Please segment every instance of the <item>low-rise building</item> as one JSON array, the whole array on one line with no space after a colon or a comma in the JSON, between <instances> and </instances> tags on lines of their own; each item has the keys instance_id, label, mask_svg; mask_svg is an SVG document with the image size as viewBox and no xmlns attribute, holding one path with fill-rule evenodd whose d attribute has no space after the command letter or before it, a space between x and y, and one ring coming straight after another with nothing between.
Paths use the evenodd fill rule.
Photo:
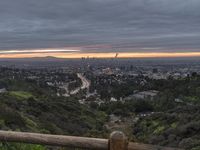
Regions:
<instances>
[{"instance_id":1,"label":"low-rise building","mask_svg":"<svg viewBox=\"0 0 200 150\"><path fill-rule=\"evenodd\" d=\"M146 91L138 92L125 98L124 100L139 99L147 99L145 98L153 99L159 92L160 91L152 90L148 90L150 91Z\"/></svg>"}]
</instances>

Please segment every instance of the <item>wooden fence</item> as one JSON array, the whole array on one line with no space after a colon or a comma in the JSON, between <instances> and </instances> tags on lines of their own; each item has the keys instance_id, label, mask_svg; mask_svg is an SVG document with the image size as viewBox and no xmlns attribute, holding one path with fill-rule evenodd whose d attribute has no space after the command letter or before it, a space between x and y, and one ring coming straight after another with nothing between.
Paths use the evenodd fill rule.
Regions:
<instances>
[{"instance_id":1,"label":"wooden fence","mask_svg":"<svg viewBox=\"0 0 200 150\"><path fill-rule=\"evenodd\" d=\"M162 147L144 144L141 144L132 142L128 142L127 138L126 137L122 132L118 131L112 132L109 139L92 138L80 137L72 136L56 135L44 134L32 133L20 132L4 131L0 131L0 141L3 142L17 142L24 143L37 144L46 145L57 146L75 148L85 149L104 150L179 150L175 148Z\"/></svg>"}]
</instances>

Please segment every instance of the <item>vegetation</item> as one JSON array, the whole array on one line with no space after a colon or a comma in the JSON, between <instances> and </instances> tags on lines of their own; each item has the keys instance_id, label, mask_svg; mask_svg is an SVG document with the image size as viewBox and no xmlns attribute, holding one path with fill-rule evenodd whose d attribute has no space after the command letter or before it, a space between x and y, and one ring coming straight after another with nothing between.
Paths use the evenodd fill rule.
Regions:
<instances>
[{"instance_id":1,"label":"vegetation","mask_svg":"<svg viewBox=\"0 0 200 150\"><path fill-rule=\"evenodd\" d=\"M23 91L13 91L9 92L9 95L18 99L28 99L34 96L31 94L31 93Z\"/></svg>"},{"instance_id":2,"label":"vegetation","mask_svg":"<svg viewBox=\"0 0 200 150\"><path fill-rule=\"evenodd\" d=\"M137 124L134 125L133 129L133 133L138 140L141 141L148 143L155 144L172 146L179 147L187 149L191 149L200 146L200 118L199 113L200 107L198 106L186 106L182 107L179 107L175 109L168 111L164 113L156 113L152 115L145 118L139 120Z\"/></svg>"},{"instance_id":3,"label":"vegetation","mask_svg":"<svg viewBox=\"0 0 200 150\"><path fill-rule=\"evenodd\" d=\"M160 91L158 95L152 99L132 99L128 101L122 102L111 102L107 101L106 103L101 105L98 109L107 113L108 114L113 114L124 117L130 116L134 116L140 119L136 123L132 123L132 135L135 141L144 143L148 143L157 145L177 147L194 150L199 149L200 145L200 119L199 115L200 105L200 76L196 75L194 76L188 77L180 79L174 79L170 78L166 80L156 80L145 78L145 84L141 85L135 85L142 79L136 78L132 80L128 79L121 85L116 85L112 83L110 84L107 83L100 85L105 88L99 88L100 92L105 93L102 91L110 91L110 96L118 97L123 97L130 94L126 93L134 89L139 91L152 90L156 90ZM121 87L128 90L125 93L124 90L120 90ZM110 97L104 97L106 99Z\"/></svg>"},{"instance_id":4,"label":"vegetation","mask_svg":"<svg viewBox=\"0 0 200 150\"><path fill-rule=\"evenodd\" d=\"M12 144L14 143L10 144L6 143L1 143L0 145L0 149L3 150L46 150L48 149L44 146L38 145L26 144L16 143Z\"/></svg>"},{"instance_id":5,"label":"vegetation","mask_svg":"<svg viewBox=\"0 0 200 150\"><path fill-rule=\"evenodd\" d=\"M0 80L7 87L8 91L0 94L0 129L5 130L24 131L45 133L58 134L74 135L91 136L104 136L102 133L103 129L103 125L107 119L107 115L100 111L93 110L83 105L79 104L75 97L65 98L67 97L57 97L55 92L53 89L42 87L32 82L25 80L17 80L19 81L11 80ZM42 146L21 144L9 144L5 143L1 145L0 149L6 149L37 150L45 150L46 148Z\"/></svg>"},{"instance_id":6,"label":"vegetation","mask_svg":"<svg viewBox=\"0 0 200 150\"><path fill-rule=\"evenodd\" d=\"M111 76L106 80L110 81L105 83L106 77L93 78L91 74L87 76L91 79L91 93L96 89L103 103L99 104L94 101L84 105L78 102L86 96L84 90L75 96L67 97L57 96L57 90L55 87L46 85L42 79L36 80L32 80L25 78L8 78L4 76L0 78L0 87L5 87L7 91L0 93L0 129L5 130L25 131L56 134L60 134L84 136L97 137L106 137L111 130L105 127L109 122L109 115L114 115L122 119L120 123L129 126L128 130L130 138L139 142L167 146L178 147L193 150L199 149L200 145L200 93L200 76L197 75L180 79L155 80L144 77L128 78L124 77L120 77L120 81L116 82L116 76ZM124 101L111 102L109 98L114 97L118 99L131 95L135 90L139 91L152 90L159 90L158 95L153 98L138 99L134 98ZM37 145L2 143L0 149L14 149L46 150L51 148ZM71 89L80 86L79 81L71 83ZM76 80L76 75L70 77L70 80ZM60 80L65 80L65 76L61 74Z\"/></svg>"}]
</instances>

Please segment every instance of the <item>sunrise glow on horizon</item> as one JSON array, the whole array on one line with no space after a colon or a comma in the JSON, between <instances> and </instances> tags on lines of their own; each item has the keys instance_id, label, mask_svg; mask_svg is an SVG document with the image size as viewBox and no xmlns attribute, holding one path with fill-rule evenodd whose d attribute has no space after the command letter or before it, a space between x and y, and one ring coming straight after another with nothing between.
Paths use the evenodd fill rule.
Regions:
<instances>
[{"instance_id":1,"label":"sunrise glow on horizon","mask_svg":"<svg viewBox=\"0 0 200 150\"><path fill-rule=\"evenodd\" d=\"M116 54L117 53L113 52L107 52L109 53L103 52L99 53L91 52L92 53L86 52L82 52L79 50L59 49L46 49L42 50L12 50L0 51L0 58L24 58L41 57L45 57L49 56L59 58L84 58L82 57L88 58L86 57L93 58L114 58ZM200 57L200 52L120 52L118 53L118 58L153 58L172 57Z\"/></svg>"},{"instance_id":2,"label":"sunrise glow on horizon","mask_svg":"<svg viewBox=\"0 0 200 150\"><path fill-rule=\"evenodd\" d=\"M77 52L81 50L69 49L37 49L35 50L0 50L0 54L8 54L23 53L43 53L58 52Z\"/></svg>"}]
</instances>

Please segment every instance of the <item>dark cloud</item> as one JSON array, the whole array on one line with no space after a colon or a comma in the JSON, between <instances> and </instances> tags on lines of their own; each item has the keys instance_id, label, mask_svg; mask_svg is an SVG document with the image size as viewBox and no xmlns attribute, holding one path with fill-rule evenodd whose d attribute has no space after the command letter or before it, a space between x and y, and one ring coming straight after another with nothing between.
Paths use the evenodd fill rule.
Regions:
<instances>
[{"instance_id":1,"label":"dark cloud","mask_svg":"<svg viewBox=\"0 0 200 150\"><path fill-rule=\"evenodd\" d=\"M200 51L200 8L200 0L56 0L0 0L0 49L21 49L44 48L80 46L84 51L94 51L98 52L113 51L195 51Z\"/></svg>"}]
</instances>

